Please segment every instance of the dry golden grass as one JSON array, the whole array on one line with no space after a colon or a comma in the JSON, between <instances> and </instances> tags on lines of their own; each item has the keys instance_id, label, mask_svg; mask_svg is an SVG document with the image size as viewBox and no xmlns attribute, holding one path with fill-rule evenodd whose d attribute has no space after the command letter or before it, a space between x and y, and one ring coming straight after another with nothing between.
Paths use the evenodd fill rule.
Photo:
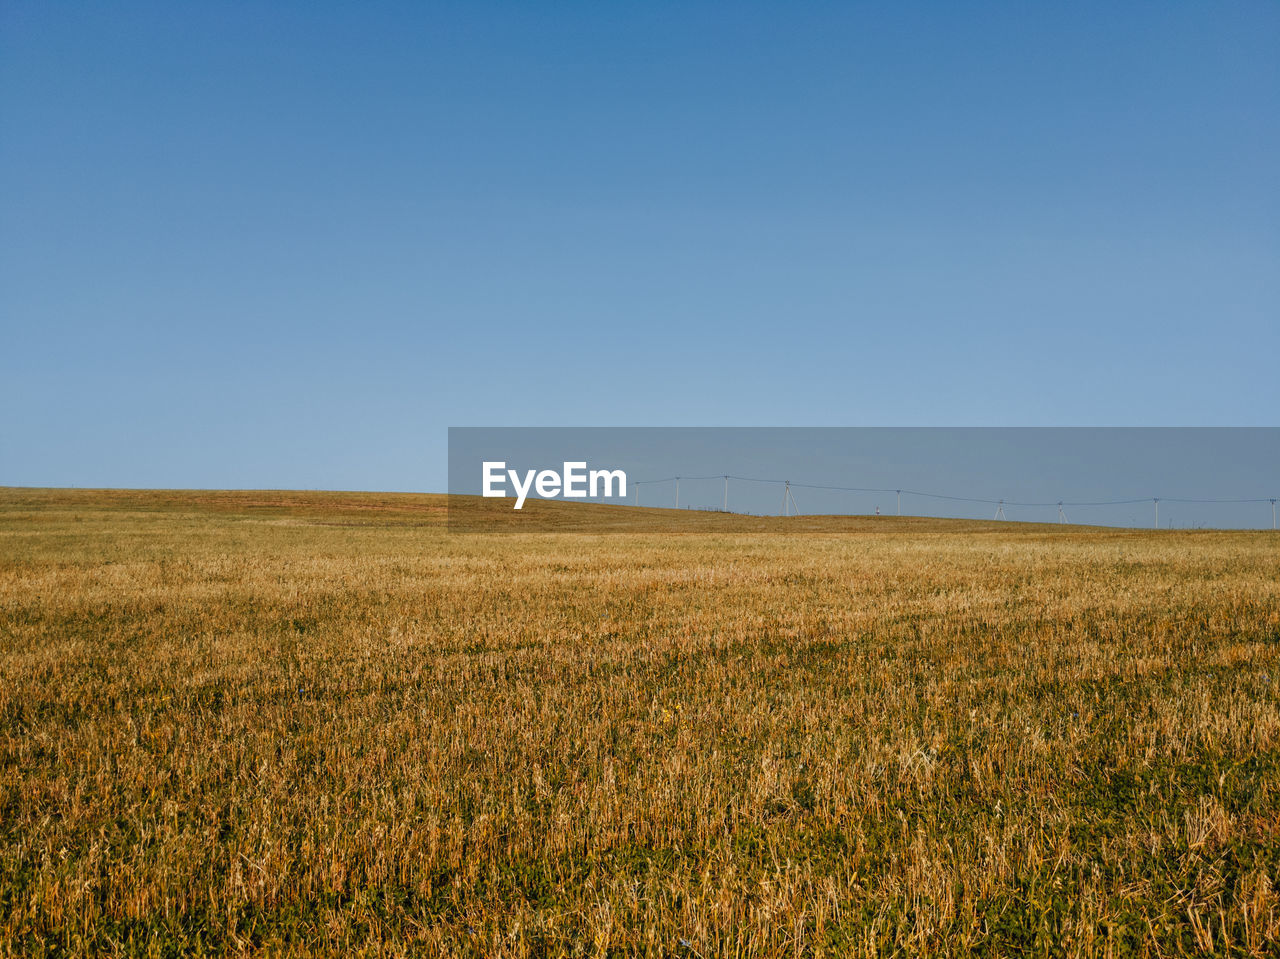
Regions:
<instances>
[{"instance_id":1,"label":"dry golden grass","mask_svg":"<svg viewBox=\"0 0 1280 959\"><path fill-rule=\"evenodd\" d=\"M811 532L775 536L780 520L733 533L712 517L687 534L447 534L442 497L285 493L143 493L0 490L0 950L31 955L330 954L796 956L842 955L1277 955L1280 944L1280 540L1272 533L1136 532L882 519L806 521Z\"/></svg>"}]
</instances>

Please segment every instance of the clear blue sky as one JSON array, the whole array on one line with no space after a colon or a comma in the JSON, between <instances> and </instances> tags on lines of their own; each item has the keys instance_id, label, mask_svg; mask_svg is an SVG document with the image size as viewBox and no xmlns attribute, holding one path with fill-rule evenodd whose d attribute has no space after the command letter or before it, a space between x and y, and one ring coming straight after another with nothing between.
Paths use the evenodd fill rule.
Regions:
<instances>
[{"instance_id":1,"label":"clear blue sky","mask_svg":"<svg viewBox=\"0 0 1280 959\"><path fill-rule=\"evenodd\" d=\"M1280 4L618 4L6 3L0 21L0 484L444 489L447 425L852 425L1276 425L1280 397Z\"/></svg>"}]
</instances>

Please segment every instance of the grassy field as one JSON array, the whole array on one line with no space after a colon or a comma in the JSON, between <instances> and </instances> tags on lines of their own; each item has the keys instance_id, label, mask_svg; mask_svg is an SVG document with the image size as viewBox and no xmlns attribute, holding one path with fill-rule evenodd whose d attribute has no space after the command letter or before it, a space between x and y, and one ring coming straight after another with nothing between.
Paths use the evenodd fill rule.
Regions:
<instances>
[{"instance_id":1,"label":"grassy field","mask_svg":"<svg viewBox=\"0 0 1280 959\"><path fill-rule=\"evenodd\" d=\"M903 519L761 521L738 533L719 516L690 517L683 533L448 534L442 497L303 493L130 493L8 490L0 503L0 951L31 955L290 953L507 956L1276 955L1280 953L1280 541L1275 533L1143 532Z\"/></svg>"}]
</instances>

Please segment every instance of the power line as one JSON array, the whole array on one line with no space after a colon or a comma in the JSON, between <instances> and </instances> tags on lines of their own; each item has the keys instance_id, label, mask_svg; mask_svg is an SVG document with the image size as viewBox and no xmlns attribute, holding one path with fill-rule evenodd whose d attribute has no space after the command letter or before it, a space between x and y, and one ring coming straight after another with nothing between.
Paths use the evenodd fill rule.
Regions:
<instances>
[{"instance_id":1,"label":"power line","mask_svg":"<svg viewBox=\"0 0 1280 959\"><path fill-rule=\"evenodd\" d=\"M897 511L900 516L902 494L933 500L995 506L997 518L1004 518L1004 507L1030 509L1057 508L1059 522L1067 523L1065 508L1086 508L1133 505L1153 503L1157 527L1159 503L1227 505L1270 504L1273 509L1273 528L1276 497L1234 498L1140 497L1122 499L1081 501L1060 500L1037 502L953 495L915 489L883 487L863 487L795 482L784 479L744 476L736 474L709 474L697 476L673 476L662 478L630 481L635 486L674 483L677 508L679 503L679 484L681 480L690 481L723 480L722 509L728 512L729 480L784 487L783 511L786 515L795 505L792 490L796 488L822 491L867 494L895 494L897 503Z\"/></svg>"}]
</instances>

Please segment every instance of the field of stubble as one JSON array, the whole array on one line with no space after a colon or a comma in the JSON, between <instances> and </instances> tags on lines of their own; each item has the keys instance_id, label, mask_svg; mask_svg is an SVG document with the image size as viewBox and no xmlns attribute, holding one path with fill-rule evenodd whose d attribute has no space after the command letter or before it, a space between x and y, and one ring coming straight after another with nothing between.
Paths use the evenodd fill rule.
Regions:
<instances>
[{"instance_id":1,"label":"field of stubble","mask_svg":"<svg viewBox=\"0 0 1280 959\"><path fill-rule=\"evenodd\" d=\"M711 517L681 534L447 534L441 497L322 494L141 494L0 490L0 952L29 955L353 954L494 956L1277 955L1280 944L1280 538L1268 533L1132 532L879 518L809 523L807 532L723 532Z\"/></svg>"}]
</instances>

